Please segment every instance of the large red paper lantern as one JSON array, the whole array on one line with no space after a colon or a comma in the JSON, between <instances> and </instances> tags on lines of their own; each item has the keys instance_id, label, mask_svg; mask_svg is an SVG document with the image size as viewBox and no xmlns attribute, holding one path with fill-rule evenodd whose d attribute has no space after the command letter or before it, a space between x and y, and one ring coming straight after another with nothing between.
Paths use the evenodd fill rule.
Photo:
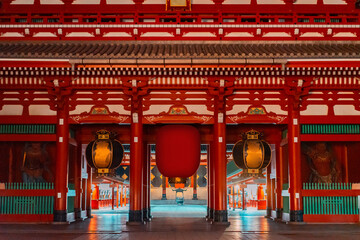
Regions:
<instances>
[{"instance_id":1,"label":"large red paper lantern","mask_svg":"<svg viewBox=\"0 0 360 240\"><path fill-rule=\"evenodd\" d=\"M160 128L156 137L156 161L158 169L163 176L171 178L186 178L192 176L198 169L200 162L200 136L199 132L195 127L188 125L168 125Z\"/></svg>"}]
</instances>

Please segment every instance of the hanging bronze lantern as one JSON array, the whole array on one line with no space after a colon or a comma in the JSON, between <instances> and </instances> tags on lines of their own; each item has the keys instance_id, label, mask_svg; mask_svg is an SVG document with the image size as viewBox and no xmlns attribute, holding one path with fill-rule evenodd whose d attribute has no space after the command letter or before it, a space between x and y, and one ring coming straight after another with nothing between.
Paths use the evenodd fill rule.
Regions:
<instances>
[{"instance_id":1,"label":"hanging bronze lantern","mask_svg":"<svg viewBox=\"0 0 360 240\"><path fill-rule=\"evenodd\" d=\"M110 175L111 171L119 167L123 159L124 154L124 150L122 144L111 136L110 132L106 130L101 130L96 133L96 140L89 143L86 149L86 157L88 164L92 167L97 169L97 175Z\"/></svg>"},{"instance_id":2,"label":"hanging bronze lantern","mask_svg":"<svg viewBox=\"0 0 360 240\"><path fill-rule=\"evenodd\" d=\"M266 168L270 164L271 158L271 150L270 145L266 142L259 139L261 134L255 130L251 130L245 134L244 138L236 143L233 148L233 158L235 163L238 167L243 169L242 177L251 176L255 176L262 177L262 169Z\"/></svg>"}]
</instances>

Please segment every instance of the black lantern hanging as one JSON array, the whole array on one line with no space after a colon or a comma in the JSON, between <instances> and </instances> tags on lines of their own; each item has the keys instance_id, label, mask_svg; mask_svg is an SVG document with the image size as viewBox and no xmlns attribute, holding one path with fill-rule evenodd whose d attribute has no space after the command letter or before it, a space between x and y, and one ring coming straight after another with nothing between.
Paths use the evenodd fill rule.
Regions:
<instances>
[{"instance_id":1,"label":"black lantern hanging","mask_svg":"<svg viewBox=\"0 0 360 240\"><path fill-rule=\"evenodd\" d=\"M233 158L235 163L238 167L243 169L243 177L250 176L262 176L262 169L266 168L270 164L271 158L271 150L270 145L266 142L258 138L262 135L253 129L245 134L244 138L236 143L233 148Z\"/></svg>"},{"instance_id":2,"label":"black lantern hanging","mask_svg":"<svg viewBox=\"0 0 360 240\"><path fill-rule=\"evenodd\" d=\"M86 157L88 164L92 167L97 169L97 175L109 175L113 169L119 167L123 159L124 154L124 150L122 145L119 141L115 140L113 136L111 135L109 131L105 130L101 130L96 133L96 140L89 143L86 149Z\"/></svg>"}]
</instances>

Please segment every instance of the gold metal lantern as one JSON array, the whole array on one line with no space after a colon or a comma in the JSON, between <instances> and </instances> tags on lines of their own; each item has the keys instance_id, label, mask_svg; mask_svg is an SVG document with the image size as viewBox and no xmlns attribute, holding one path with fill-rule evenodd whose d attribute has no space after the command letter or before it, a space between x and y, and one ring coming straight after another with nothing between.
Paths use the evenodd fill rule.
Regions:
<instances>
[{"instance_id":1,"label":"gold metal lantern","mask_svg":"<svg viewBox=\"0 0 360 240\"><path fill-rule=\"evenodd\" d=\"M86 149L86 157L88 164L92 167L97 169L97 175L109 175L113 169L119 167L123 159L124 154L124 150L122 144L111 136L110 132L106 130L101 130L96 133L96 140L89 143Z\"/></svg>"},{"instance_id":2,"label":"gold metal lantern","mask_svg":"<svg viewBox=\"0 0 360 240\"><path fill-rule=\"evenodd\" d=\"M271 149L269 144L263 140L260 139L261 134L257 131L253 130L249 130L244 136L244 138L236 143L233 148L233 158L235 163L238 167L243 169L243 176L262 176L262 169L266 168L270 164L271 158Z\"/></svg>"}]
</instances>

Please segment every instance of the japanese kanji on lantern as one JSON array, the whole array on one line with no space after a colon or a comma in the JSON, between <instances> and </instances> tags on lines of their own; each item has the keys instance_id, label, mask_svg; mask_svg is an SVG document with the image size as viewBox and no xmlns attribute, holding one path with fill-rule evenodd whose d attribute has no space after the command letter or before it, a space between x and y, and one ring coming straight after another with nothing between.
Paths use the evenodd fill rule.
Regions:
<instances>
[{"instance_id":1,"label":"japanese kanji on lantern","mask_svg":"<svg viewBox=\"0 0 360 240\"><path fill-rule=\"evenodd\" d=\"M86 149L86 158L88 163L91 167L96 168L96 173L99 175L107 175L111 174L113 170L120 166L123 159L124 154L124 150L122 145L119 141L115 140L113 135L109 131L105 130L101 130L96 133L96 140L89 143Z\"/></svg>"},{"instance_id":2,"label":"japanese kanji on lantern","mask_svg":"<svg viewBox=\"0 0 360 240\"><path fill-rule=\"evenodd\" d=\"M271 158L271 149L269 144L263 140L261 140L261 134L255 130L251 130L244 134L243 139L239 141L234 145L233 150L233 158L235 163L238 167L243 169L243 175L249 175L262 176L262 169L266 168L270 164Z\"/></svg>"},{"instance_id":3,"label":"japanese kanji on lantern","mask_svg":"<svg viewBox=\"0 0 360 240\"><path fill-rule=\"evenodd\" d=\"M192 176L197 170L200 164L200 135L198 130L194 127L190 125L168 125L160 128L156 137L156 163L159 170L162 175L169 178L169 183L185 183L187 178Z\"/></svg>"}]
</instances>

